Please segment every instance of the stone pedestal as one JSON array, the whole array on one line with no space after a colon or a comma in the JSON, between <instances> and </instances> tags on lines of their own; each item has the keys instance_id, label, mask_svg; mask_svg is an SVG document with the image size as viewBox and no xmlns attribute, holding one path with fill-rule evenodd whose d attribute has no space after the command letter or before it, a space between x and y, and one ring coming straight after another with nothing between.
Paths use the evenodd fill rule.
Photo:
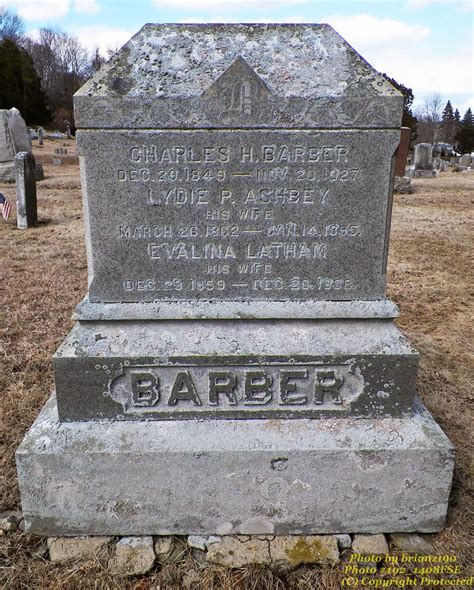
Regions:
<instances>
[{"instance_id":1,"label":"stone pedestal","mask_svg":"<svg viewBox=\"0 0 474 590\"><path fill-rule=\"evenodd\" d=\"M75 116L84 200L89 276L88 294L75 311L76 325L53 357L56 392L17 451L18 469L27 531L48 535L239 534L302 534L441 530L445 518L453 465L451 444L416 398L418 354L393 323L398 308L386 298L386 270L396 147L399 141L403 97L327 25L147 25L75 96Z\"/></svg>"},{"instance_id":2,"label":"stone pedestal","mask_svg":"<svg viewBox=\"0 0 474 590\"><path fill-rule=\"evenodd\" d=\"M60 423L53 396L17 451L17 456L24 515L28 532L46 535L298 534L405 531L435 532L443 528L453 465L452 449L447 439L426 410L419 403L410 417L378 419L332 419L194 420Z\"/></svg>"}]
</instances>

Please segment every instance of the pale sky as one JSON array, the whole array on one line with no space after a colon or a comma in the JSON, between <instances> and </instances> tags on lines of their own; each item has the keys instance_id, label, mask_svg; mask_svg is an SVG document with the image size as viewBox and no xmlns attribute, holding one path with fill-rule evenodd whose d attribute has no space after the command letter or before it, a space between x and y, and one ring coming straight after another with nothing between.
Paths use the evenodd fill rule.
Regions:
<instances>
[{"instance_id":1,"label":"pale sky","mask_svg":"<svg viewBox=\"0 0 474 590\"><path fill-rule=\"evenodd\" d=\"M474 45L473 34L474 0L368 0L362 1L290 0L39 0L0 0L0 4L15 9L26 22L27 31L33 33L43 26L55 26L75 35L91 50L98 46L103 53L109 48L118 48L147 22L165 23L178 22L293 22L329 23L366 59L377 69L413 89L416 105L422 104L426 95L440 93L445 102L449 97L454 108L459 108L462 116L469 105L474 109L473 64Z\"/></svg>"}]
</instances>

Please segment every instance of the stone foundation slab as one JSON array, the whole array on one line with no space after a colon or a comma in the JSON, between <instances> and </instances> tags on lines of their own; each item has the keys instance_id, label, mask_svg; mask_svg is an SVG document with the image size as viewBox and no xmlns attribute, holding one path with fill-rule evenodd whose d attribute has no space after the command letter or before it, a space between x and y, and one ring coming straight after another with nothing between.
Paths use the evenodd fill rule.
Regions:
<instances>
[{"instance_id":1,"label":"stone foundation slab","mask_svg":"<svg viewBox=\"0 0 474 590\"><path fill-rule=\"evenodd\" d=\"M453 448L424 406L418 403L414 415L408 418L299 420L181 420L168 421L59 423L53 395L17 450L17 463L26 531L35 534L53 536L83 535L254 534L314 534L404 532L434 532L443 529L453 470Z\"/></svg>"}]
</instances>

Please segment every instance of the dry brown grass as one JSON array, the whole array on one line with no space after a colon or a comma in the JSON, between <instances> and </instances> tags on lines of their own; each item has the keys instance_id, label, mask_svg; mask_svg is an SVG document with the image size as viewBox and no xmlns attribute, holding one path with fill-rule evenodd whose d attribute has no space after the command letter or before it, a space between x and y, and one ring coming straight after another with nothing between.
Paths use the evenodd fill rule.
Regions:
<instances>
[{"instance_id":1,"label":"dry brown grass","mask_svg":"<svg viewBox=\"0 0 474 590\"><path fill-rule=\"evenodd\" d=\"M446 529L434 538L439 552L456 552L466 569L471 564L469 550L472 543L472 514L471 458L473 454L472 433L472 301L473 289L472 262L474 258L472 237L474 176L446 173L435 180L415 180L416 194L395 197L389 269L389 295L401 306L402 314L398 323L422 353L419 389L421 397L457 448L456 470ZM35 148L36 156L44 165L46 177L38 186L40 227L26 231L16 230L14 213L8 223L0 223L2 251L2 342L0 350L3 429L0 509L20 508L14 461L14 451L49 395L52 385L51 356L72 325L70 315L86 290L86 270L80 190L77 160L69 155L63 167L52 167L52 152L61 143L48 141L43 148ZM154 570L150 575L130 580L112 577L99 561L65 566L53 565L45 559L43 540L16 532L0 539L0 587L6 590L41 589L94 590L133 589L137 590L194 588L199 589L335 589L341 587L341 568L301 568L281 580L265 569L251 568L231 571L217 567L202 569L188 552L181 563ZM0 185L0 190L14 203L14 185Z\"/></svg>"}]
</instances>

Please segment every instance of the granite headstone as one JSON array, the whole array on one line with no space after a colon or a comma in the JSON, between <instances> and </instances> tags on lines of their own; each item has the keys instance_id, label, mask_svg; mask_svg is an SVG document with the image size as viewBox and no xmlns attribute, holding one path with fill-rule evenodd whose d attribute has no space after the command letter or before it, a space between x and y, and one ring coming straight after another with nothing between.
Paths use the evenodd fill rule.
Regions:
<instances>
[{"instance_id":1,"label":"granite headstone","mask_svg":"<svg viewBox=\"0 0 474 590\"><path fill-rule=\"evenodd\" d=\"M17 108L0 109L0 181L7 182L15 182L15 155L22 151L31 153L32 149L30 135L25 122Z\"/></svg>"},{"instance_id":2,"label":"granite headstone","mask_svg":"<svg viewBox=\"0 0 474 590\"><path fill-rule=\"evenodd\" d=\"M433 146L428 143L418 143L414 149L414 177L433 177L437 175L433 165Z\"/></svg>"},{"instance_id":3,"label":"granite headstone","mask_svg":"<svg viewBox=\"0 0 474 590\"><path fill-rule=\"evenodd\" d=\"M18 468L27 530L47 534L294 534L439 530L443 526L452 473L452 447L415 395L418 354L393 323L398 308L386 297L386 272L395 151L399 142L403 97L328 25L146 25L75 95L75 117L84 201L89 277L88 294L75 311L77 323L53 358L56 392L18 450Z\"/></svg>"},{"instance_id":4,"label":"granite headstone","mask_svg":"<svg viewBox=\"0 0 474 590\"><path fill-rule=\"evenodd\" d=\"M15 159L16 193L17 215L17 225L19 229L25 229L36 226L37 222L37 203L36 180L36 168L33 154L24 151L16 154Z\"/></svg>"}]
</instances>

